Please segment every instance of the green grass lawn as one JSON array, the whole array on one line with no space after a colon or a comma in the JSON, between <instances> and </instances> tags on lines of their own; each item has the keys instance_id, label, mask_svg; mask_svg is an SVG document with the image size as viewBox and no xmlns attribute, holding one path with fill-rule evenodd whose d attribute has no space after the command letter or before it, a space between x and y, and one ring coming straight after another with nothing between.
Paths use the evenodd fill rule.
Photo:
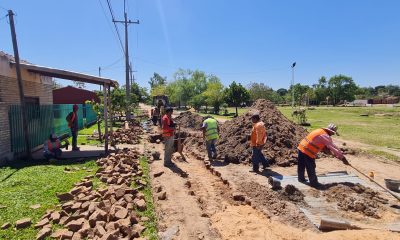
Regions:
<instances>
[{"instance_id":1,"label":"green grass lawn","mask_svg":"<svg viewBox=\"0 0 400 240\"><path fill-rule=\"evenodd\" d=\"M222 115L223 112L221 108L220 114L221 113L220 115L213 114L210 112L208 113L200 112L199 115L204 116L210 115L216 118L225 119L229 120L233 119L235 112L236 114L236 109L233 107L229 107L228 110L228 114L230 115L226 116ZM248 108L238 108L238 115L241 115L245 113L250 109Z\"/></svg>"},{"instance_id":2,"label":"green grass lawn","mask_svg":"<svg viewBox=\"0 0 400 240\"><path fill-rule=\"evenodd\" d=\"M151 181L149 174L149 165L148 161L145 157L141 157L140 162L140 166L142 167L143 171L143 176L140 178L148 183L146 187L140 191L144 194L146 203L147 203L147 207L145 211L141 212L137 210L137 214L141 217L148 217L149 221L145 222L145 227L146 227L145 231L140 236L145 237L150 240L154 240L158 239L157 222L157 218L155 213L155 209L153 199L151 185L150 183ZM133 187L136 187L134 181L133 183Z\"/></svg>"},{"instance_id":3,"label":"green grass lawn","mask_svg":"<svg viewBox=\"0 0 400 240\"><path fill-rule=\"evenodd\" d=\"M32 164L25 162L16 162L7 167L0 168L0 205L7 207L0 209L0 226L7 221L14 225L17 220L28 217L32 219L32 226L26 229L15 231L13 227L6 230L0 230L0 239L35 239L37 232L33 227L47 209L54 208L58 203L55 193L60 192L67 192L72 188L74 184L84 177L95 173L98 168L94 160L88 160L82 163L66 160L58 161L53 164L42 163ZM79 167L79 170L68 173L63 172L65 167ZM41 204L40 208L36 210L31 209L30 206L35 204ZM82 169L82 167L86 167L90 172Z\"/></svg>"},{"instance_id":4,"label":"green grass lawn","mask_svg":"<svg viewBox=\"0 0 400 240\"><path fill-rule=\"evenodd\" d=\"M310 130L326 126L330 123L335 123L339 128L339 132L342 138L376 146L400 149L400 108L378 107L318 107L314 110L307 110L307 115L308 121L311 125ZM291 107L279 107L279 109L287 118L292 119L291 114L292 111ZM360 116L360 114L369 114L369 116ZM380 114L392 114L386 116L378 115Z\"/></svg>"}]
</instances>

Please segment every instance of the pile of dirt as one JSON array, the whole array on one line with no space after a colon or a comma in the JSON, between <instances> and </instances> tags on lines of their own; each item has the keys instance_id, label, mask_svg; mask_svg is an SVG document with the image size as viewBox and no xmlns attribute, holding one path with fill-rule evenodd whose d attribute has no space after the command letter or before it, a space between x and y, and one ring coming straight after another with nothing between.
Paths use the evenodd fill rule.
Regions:
<instances>
[{"instance_id":1,"label":"pile of dirt","mask_svg":"<svg viewBox=\"0 0 400 240\"><path fill-rule=\"evenodd\" d=\"M200 130L203 120L203 117L195 113L189 112L191 111L188 111L180 113L180 115L175 118L176 123L181 125L180 126L183 128L189 128L197 130Z\"/></svg>"},{"instance_id":2,"label":"pile of dirt","mask_svg":"<svg viewBox=\"0 0 400 240\"><path fill-rule=\"evenodd\" d=\"M289 120L277 109L273 103L267 100L261 99L252 104L252 109L245 114L223 124L220 129L220 138L218 144L218 149L219 153L227 161L235 163L244 162L249 162L251 159L251 148L248 139L252 128L251 115L255 112L259 112L261 120L265 123L267 134L267 142L263 148L263 152L271 164L276 164L279 166L289 166L297 164L297 144L306 136L307 132L304 128L296 124Z\"/></svg>"},{"instance_id":3,"label":"pile of dirt","mask_svg":"<svg viewBox=\"0 0 400 240\"><path fill-rule=\"evenodd\" d=\"M388 200L383 198L379 196L379 193L371 189L360 184L347 183L336 183L324 186L327 190L323 192L323 194L329 202L337 202L337 206L341 209L345 211L349 211L362 213L363 215L375 218L381 218L380 213L380 209L383 204L387 204Z\"/></svg>"},{"instance_id":4,"label":"pile of dirt","mask_svg":"<svg viewBox=\"0 0 400 240\"><path fill-rule=\"evenodd\" d=\"M281 192L282 198L288 200L288 201L299 202L304 202L304 194L297 188L293 185L289 184L284 187L284 188Z\"/></svg>"},{"instance_id":5,"label":"pile of dirt","mask_svg":"<svg viewBox=\"0 0 400 240\"><path fill-rule=\"evenodd\" d=\"M304 214L299 210L298 205L299 203L294 204L286 200L284 196L288 196L292 193L298 196L302 195L300 191L293 186L291 187L286 187L280 191L277 192L267 188L267 187L255 182L242 182L239 186L239 190L246 194L252 201L252 206L254 206L258 209L262 211L268 216L272 218L278 218L277 220L284 222L295 227L306 229L312 228L313 226ZM292 198L298 200L298 197Z\"/></svg>"}]
</instances>

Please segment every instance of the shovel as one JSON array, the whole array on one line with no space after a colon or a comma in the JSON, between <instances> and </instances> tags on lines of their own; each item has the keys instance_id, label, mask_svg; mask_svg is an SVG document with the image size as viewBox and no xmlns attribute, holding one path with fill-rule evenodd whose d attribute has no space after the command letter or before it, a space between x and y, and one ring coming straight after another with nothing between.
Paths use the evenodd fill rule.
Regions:
<instances>
[{"instance_id":1,"label":"shovel","mask_svg":"<svg viewBox=\"0 0 400 240\"><path fill-rule=\"evenodd\" d=\"M187 161L182 151L183 151L183 146L180 129L180 123L178 126L178 132L177 151L180 155L182 157L183 161L187 162Z\"/></svg>"}]
</instances>

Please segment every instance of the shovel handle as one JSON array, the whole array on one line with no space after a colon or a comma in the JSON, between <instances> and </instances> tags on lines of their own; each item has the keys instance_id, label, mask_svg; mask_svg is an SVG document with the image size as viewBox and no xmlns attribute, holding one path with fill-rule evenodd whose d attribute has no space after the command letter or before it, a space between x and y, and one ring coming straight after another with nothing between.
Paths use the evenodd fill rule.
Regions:
<instances>
[{"instance_id":1,"label":"shovel handle","mask_svg":"<svg viewBox=\"0 0 400 240\"><path fill-rule=\"evenodd\" d=\"M377 182L373 179L368 176L355 167L350 164L349 165L349 166L358 172L365 177L369 179L369 180L373 182L385 191L391 195L399 201L400 201L400 197L393 193L389 190Z\"/></svg>"}]
</instances>

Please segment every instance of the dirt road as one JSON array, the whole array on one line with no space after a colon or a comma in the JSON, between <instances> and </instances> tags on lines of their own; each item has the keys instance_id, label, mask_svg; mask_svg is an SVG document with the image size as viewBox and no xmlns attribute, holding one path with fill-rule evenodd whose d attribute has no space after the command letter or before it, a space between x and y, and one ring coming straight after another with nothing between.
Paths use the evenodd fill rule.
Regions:
<instances>
[{"instance_id":1,"label":"dirt road","mask_svg":"<svg viewBox=\"0 0 400 240\"><path fill-rule=\"evenodd\" d=\"M376 230L358 230L338 231L327 233L320 233L316 229L298 209L298 203L289 202L279 199L274 192L268 189L266 176L249 173L250 166L231 164L226 165L221 162L214 162L209 170L203 162L204 157L194 153L184 152L188 162L181 161L176 155L174 159L175 166L170 168L164 168L162 159L152 162L151 167L152 184L159 225L160 239L278 239L383 239L400 239L400 235L392 232ZM385 176L394 176L400 172L400 166L387 163L375 163L375 159L366 159L358 157L349 157L352 163L367 172L373 168L380 182ZM317 168L318 173L346 169L341 163L329 158L318 160ZM159 151L163 160L163 144L145 142L145 151ZM287 168L276 167L269 170L283 174L295 174L295 167ZM232 198L240 193L245 193L246 201L236 201ZM166 200L160 197L164 190L166 194ZM153 128L154 133L159 129Z\"/></svg>"}]
</instances>

